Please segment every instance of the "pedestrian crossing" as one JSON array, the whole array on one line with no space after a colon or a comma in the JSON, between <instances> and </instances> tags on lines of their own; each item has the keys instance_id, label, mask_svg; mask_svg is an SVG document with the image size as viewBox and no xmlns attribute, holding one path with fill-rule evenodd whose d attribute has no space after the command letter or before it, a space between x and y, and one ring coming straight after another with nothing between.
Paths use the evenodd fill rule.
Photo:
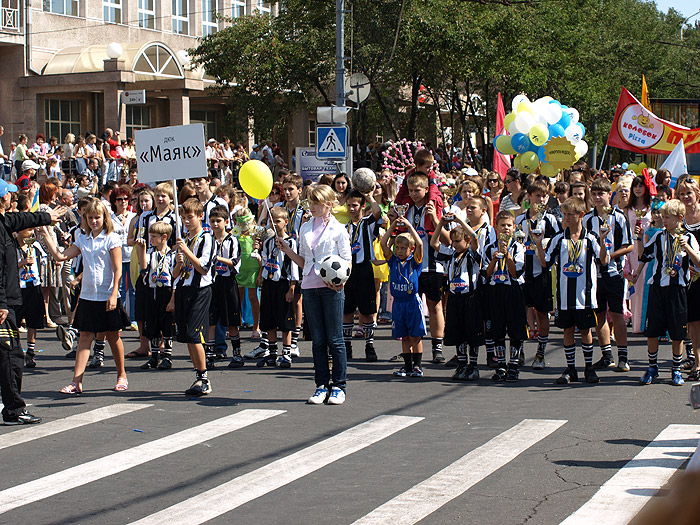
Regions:
<instances>
[{"instance_id":1,"label":"pedestrian crossing","mask_svg":"<svg viewBox=\"0 0 700 525\"><path fill-rule=\"evenodd\" d=\"M199 493L169 502L165 496L155 507L131 516L125 508L120 522L136 524L198 524L219 518L246 504L280 490L304 478L307 484L319 482L311 474L342 460L349 460L362 451L377 465L394 461L378 444L382 441L399 448L416 437L409 428L429 424L424 417L409 415L380 415L348 427L324 439L310 440L311 444L281 457L273 457L260 467L214 483ZM364 509L359 501L358 513L346 521L355 525L382 524L414 524L443 508L498 471L507 472L509 465L531 448L551 437L567 424L567 420L547 419L524 419L477 446L455 461L442 463L436 458L436 469L406 490L398 489L383 502L379 501ZM138 467L146 464L157 471L159 459L235 432L250 432L257 436L255 424L286 414L286 410L244 409L216 419L4 489L0 491L0 523L6 513L42 501L122 472L131 471L130 483L138 485ZM599 522L609 524L628 523L695 451L700 435L700 425L670 425L604 484L593 497L563 521L561 525L572 525ZM153 403L118 403L37 425L0 433L0 450L20 445L27 447L41 446L43 438L80 429L84 433L94 424L119 418L137 412L143 416L155 408ZM162 476L177 477L180 473L169 470Z\"/></svg>"}]
</instances>

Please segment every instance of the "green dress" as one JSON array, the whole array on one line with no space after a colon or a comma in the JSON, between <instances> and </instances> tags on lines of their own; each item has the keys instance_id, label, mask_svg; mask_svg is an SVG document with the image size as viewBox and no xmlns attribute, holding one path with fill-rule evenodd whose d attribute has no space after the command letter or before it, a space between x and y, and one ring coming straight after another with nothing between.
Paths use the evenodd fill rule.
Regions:
<instances>
[{"instance_id":1,"label":"green dress","mask_svg":"<svg viewBox=\"0 0 700 525\"><path fill-rule=\"evenodd\" d=\"M241 263L240 270L236 278L239 286L246 288L257 288L256 282L260 269L260 265L257 258L250 256L253 251L253 237L248 235L242 235L238 238L241 252Z\"/></svg>"}]
</instances>

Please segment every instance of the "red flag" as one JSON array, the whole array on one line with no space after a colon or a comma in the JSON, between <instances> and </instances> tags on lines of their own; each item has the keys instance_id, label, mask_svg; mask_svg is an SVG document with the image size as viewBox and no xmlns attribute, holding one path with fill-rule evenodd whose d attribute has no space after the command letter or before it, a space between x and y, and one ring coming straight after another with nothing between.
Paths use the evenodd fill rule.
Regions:
<instances>
[{"instance_id":1,"label":"red flag","mask_svg":"<svg viewBox=\"0 0 700 525\"><path fill-rule=\"evenodd\" d=\"M510 156L503 155L494 148L493 168L503 179L507 171L511 166L511 161ZM495 136L498 137L500 135L507 133L504 127L505 111L500 92L498 94L496 128Z\"/></svg>"}]
</instances>

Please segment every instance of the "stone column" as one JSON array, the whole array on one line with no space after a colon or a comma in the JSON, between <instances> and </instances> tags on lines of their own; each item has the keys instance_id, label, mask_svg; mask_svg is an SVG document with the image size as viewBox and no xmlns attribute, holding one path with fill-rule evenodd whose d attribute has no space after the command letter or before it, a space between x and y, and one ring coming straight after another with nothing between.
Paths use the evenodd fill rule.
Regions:
<instances>
[{"instance_id":1,"label":"stone column","mask_svg":"<svg viewBox=\"0 0 700 525\"><path fill-rule=\"evenodd\" d=\"M179 90L168 93L168 98L170 105L170 126L190 124L190 103L189 90Z\"/></svg>"}]
</instances>

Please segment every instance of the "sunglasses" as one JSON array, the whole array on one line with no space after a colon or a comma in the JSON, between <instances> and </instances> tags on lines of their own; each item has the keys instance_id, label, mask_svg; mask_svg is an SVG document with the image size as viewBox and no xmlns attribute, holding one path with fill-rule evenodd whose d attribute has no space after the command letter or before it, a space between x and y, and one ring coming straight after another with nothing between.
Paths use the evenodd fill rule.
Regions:
<instances>
[{"instance_id":1,"label":"sunglasses","mask_svg":"<svg viewBox=\"0 0 700 525\"><path fill-rule=\"evenodd\" d=\"M490 183L498 183L499 181L499 179L488 179L487 182Z\"/></svg>"},{"instance_id":2,"label":"sunglasses","mask_svg":"<svg viewBox=\"0 0 700 525\"><path fill-rule=\"evenodd\" d=\"M124 201L128 202L131 200L127 197L118 197L114 200L117 201Z\"/></svg>"},{"instance_id":3,"label":"sunglasses","mask_svg":"<svg viewBox=\"0 0 700 525\"><path fill-rule=\"evenodd\" d=\"M280 192L278 191L274 191L270 193L273 195L280 195Z\"/></svg>"}]
</instances>

